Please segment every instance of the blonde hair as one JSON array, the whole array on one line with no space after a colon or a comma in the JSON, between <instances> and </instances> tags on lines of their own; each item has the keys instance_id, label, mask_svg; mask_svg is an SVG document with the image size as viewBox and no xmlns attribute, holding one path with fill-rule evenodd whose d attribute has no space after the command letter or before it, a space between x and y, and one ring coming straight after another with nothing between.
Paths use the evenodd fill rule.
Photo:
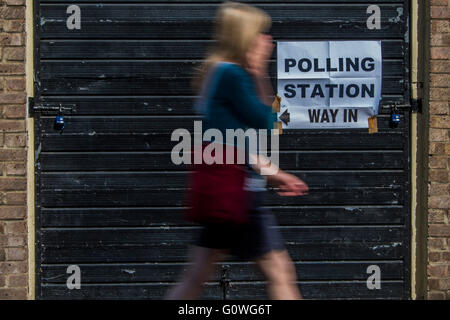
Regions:
<instances>
[{"instance_id":1,"label":"blonde hair","mask_svg":"<svg viewBox=\"0 0 450 320\"><path fill-rule=\"evenodd\" d=\"M227 1L220 6L217 12L215 30L215 37L216 43L211 47L207 56L203 64L198 68L193 80L193 87L197 92L200 88L205 75L211 66L220 61L226 61L236 63L247 68L247 60L246 55L259 33L270 31L271 23L271 19L269 15L262 10L246 4Z\"/></svg>"}]
</instances>

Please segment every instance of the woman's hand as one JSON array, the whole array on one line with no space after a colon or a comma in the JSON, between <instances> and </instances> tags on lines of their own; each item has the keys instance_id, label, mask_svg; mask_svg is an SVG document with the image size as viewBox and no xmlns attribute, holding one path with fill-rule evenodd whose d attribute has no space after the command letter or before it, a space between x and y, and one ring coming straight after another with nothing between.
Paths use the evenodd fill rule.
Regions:
<instances>
[{"instance_id":1,"label":"woman's hand","mask_svg":"<svg viewBox=\"0 0 450 320\"><path fill-rule=\"evenodd\" d=\"M259 34L247 53L247 70L252 76L255 83L258 95L263 103L270 106L273 94L273 89L268 76L268 62L271 56L274 46L272 42L272 36L264 34Z\"/></svg>"},{"instance_id":2,"label":"woman's hand","mask_svg":"<svg viewBox=\"0 0 450 320\"><path fill-rule=\"evenodd\" d=\"M259 34L255 40L255 42L247 53L248 70L253 76L258 77L263 77L267 75L268 63L272 53L274 46L272 42L272 36L264 34Z\"/></svg>"},{"instance_id":3,"label":"woman's hand","mask_svg":"<svg viewBox=\"0 0 450 320\"><path fill-rule=\"evenodd\" d=\"M270 176L267 176L267 180L270 185L278 189L277 192L280 196L298 196L307 195L309 190L307 184L300 179L293 175L285 172L279 169L278 173Z\"/></svg>"}]
</instances>

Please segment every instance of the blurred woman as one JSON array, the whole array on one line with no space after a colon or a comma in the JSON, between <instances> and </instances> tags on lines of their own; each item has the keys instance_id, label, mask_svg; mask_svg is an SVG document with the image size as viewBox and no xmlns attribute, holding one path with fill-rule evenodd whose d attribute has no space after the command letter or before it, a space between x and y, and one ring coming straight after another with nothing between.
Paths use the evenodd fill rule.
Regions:
<instances>
[{"instance_id":1,"label":"blurred woman","mask_svg":"<svg viewBox=\"0 0 450 320\"><path fill-rule=\"evenodd\" d=\"M216 26L216 42L200 71L196 83L201 84L197 90L209 84L207 76L220 68L221 72L214 91L203 105L209 105L209 120L203 122L203 129L213 128L218 129L225 134L225 129L273 129L277 114L272 110L270 97L273 93L268 78L268 61L273 49L272 39L268 32L271 26L271 19L264 11L241 3L225 2L218 10ZM194 299L200 296L204 282L208 280L214 268L214 264L230 253L237 258L254 261L267 280L269 298L275 299L302 299L296 281L296 272L295 267L285 247L272 213L262 207L262 198L266 182L277 189L280 196L297 196L307 194L308 188L306 184L295 176L276 169L272 175L262 176L258 174L265 166L261 160L256 162L246 188L251 189L253 206L249 223L241 226L232 226L221 224L213 224L203 225L197 243L193 248L189 260L190 264L180 283L168 292L166 299Z\"/></svg>"}]
</instances>

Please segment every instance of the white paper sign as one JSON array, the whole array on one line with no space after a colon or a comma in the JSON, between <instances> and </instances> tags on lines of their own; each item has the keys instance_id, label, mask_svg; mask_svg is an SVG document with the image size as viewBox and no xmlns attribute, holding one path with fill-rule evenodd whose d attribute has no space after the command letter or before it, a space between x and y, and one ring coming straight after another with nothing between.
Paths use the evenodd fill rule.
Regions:
<instances>
[{"instance_id":1,"label":"white paper sign","mask_svg":"<svg viewBox=\"0 0 450 320\"><path fill-rule=\"evenodd\" d=\"M290 129L357 128L368 128L368 117L378 113L378 108L381 97L382 63L381 48L381 41L322 41L318 42L278 42L277 47L278 93L281 98L281 110L278 116L284 128Z\"/></svg>"}]
</instances>

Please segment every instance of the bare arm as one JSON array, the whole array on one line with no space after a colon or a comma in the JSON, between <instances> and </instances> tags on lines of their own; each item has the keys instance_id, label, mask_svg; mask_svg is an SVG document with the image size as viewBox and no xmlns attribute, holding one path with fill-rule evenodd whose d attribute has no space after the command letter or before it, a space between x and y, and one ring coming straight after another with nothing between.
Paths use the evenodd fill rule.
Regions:
<instances>
[{"instance_id":1,"label":"bare arm","mask_svg":"<svg viewBox=\"0 0 450 320\"><path fill-rule=\"evenodd\" d=\"M297 177L291 174L287 173L280 169L277 165L272 162L266 157L262 155L258 155L250 154L250 163L255 171L260 174L266 177L268 183L276 189L278 194L282 196L298 196L307 195L309 190L307 184L303 181Z\"/></svg>"}]
</instances>

